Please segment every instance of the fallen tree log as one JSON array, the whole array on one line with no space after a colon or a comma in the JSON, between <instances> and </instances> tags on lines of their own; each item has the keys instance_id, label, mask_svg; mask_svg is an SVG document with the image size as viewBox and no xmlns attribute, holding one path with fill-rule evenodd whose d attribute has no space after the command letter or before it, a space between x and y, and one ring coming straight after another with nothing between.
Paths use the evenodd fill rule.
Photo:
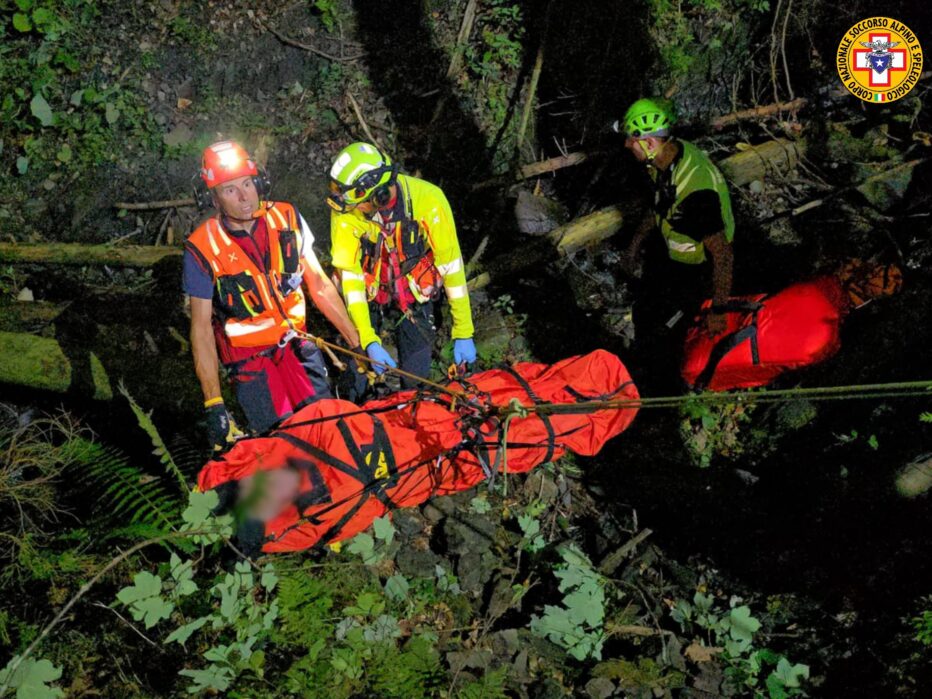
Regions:
<instances>
[{"instance_id":1,"label":"fallen tree log","mask_svg":"<svg viewBox=\"0 0 932 699\"><path fill-rule=\"evenodd\" d=\"M583 248L595 245L617 234L622 228L624 217L620 207L608 207L571 221L551 231L546 238L535 240L515 251L497 256L495 260L486 265L484 271L469 281L468 285L471 290L477 290L488 286L494 278L513 274L536 264L541 264L553 259L555 251L559 257L565 257ZM770 174L786 174L798 163L805 151L805 143L801 141L796 142L785 139L779 139L756 146L752 146L717 163L723 173L733 185L740 186L765 177Z\"/></svg>"},{"instance_id":2,"label":"fallen tree log","mask_svg":"<svg viewBox=\"0 0 932 699\"><path fill-rule=\"evenodd\" d=\"M18 385L60 393L69 392L73 388L78 372L72 362L56 339L23 333L0 332L0 384ZM88 352L84 384L90 384L87 397L100 400L109 400L113 398L113 387L109 377L96 353Z\"/></svg>"},{"instance_id":3,"label":"fallen tree log","mask_svg":"<svg viewBox=\"0 0 932 699\"><path fill-rule=\"evenodd\" d=\"M108 265L130 267L150 267L165 258L182 255L183 250L179 247L164 247L132 245L118 246L106 244L91 245L76 243L44 243L36 244L0 243L0 263L15 264L28 264L32 263L70 265Z\"/></svg>"},{"instance_id":4,"label":"fallen tree log","mask_svg":"<svg viewBox=\"0 0 932 699\"><path fill-rule=\"evenodd\" d=\"M128 210L151 210L166 209L195 206L196 203L193 197L188 197L172 200L162 200L143 202L118 202L113 204L113 208Z\"/></svg>"},{"instance_id":5,"label":"fallen tree log","mask_svg":"<svg viewBox=\"0 0 932 699\"><path fill-rule=\"evenodd\" d=\"M809 101L805 98L798 98L790 101L782 102L749 108L737 111L714 118L711 122L711 126L716 129L720 129L730 124L745 120L764 117L783 112L796 112L805 106Z\"/></svg>"},{"instance_id":6,"label":"fallen tree log","mask_svg":"<svg viewBox=\"0 0 932 699\"><path fill-rule=\"evenodd\" d=\"M718 166L730 183L736 186L742 186L772 174L784 175L790 172L804 156L806 147L805 141L796 141L780 138L757 145L751 146L719 162Z\"/></svg>"}]
</instances>

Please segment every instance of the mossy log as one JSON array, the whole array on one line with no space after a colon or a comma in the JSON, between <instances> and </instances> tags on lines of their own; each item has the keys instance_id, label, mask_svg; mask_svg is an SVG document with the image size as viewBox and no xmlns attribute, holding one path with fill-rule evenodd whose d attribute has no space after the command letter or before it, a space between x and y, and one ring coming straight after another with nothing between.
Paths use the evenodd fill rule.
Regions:
<instances>
[{"instance_id":1,"label":"mossy log","mask_svg":"<svg viewBox=\"0 0 932 699\"><path fill-rule=\"evenodd\" d=\"M57 339L22 333L0 332L0 384L18 385L60 393L67 393L74 385L76 371ZM87 377L91 386L90 397L107 401L113 398L113 385L98 356L92 352L87 355L88 365Z\"/></svg>"},{"instance_id":2,"label":"mossy log","mask_svg":"<svg viewBox=\"0 0 932 699\"><path fill-rule=\"evenodd\" d=\"M89 245L76 243L42 243L38 244L0 243L0 264L49 264L82 266L87 265L105 265L129 267L151 267L165 258L182 255L181 247L146 246L130 245L120 246L104 244Z\"/></svg>"}]
</instances>

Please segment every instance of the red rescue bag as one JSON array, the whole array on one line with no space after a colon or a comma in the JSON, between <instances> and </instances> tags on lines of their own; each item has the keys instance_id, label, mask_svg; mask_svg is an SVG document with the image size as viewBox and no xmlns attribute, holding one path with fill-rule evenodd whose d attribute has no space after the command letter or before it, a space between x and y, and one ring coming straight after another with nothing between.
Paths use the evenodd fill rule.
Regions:
<instances>
[{"instance_id":1,"label":"red rescue bag","mask_svg":"<svg viewBox=\"0 0 932 699\"><path fill-rule=\"evenodd\" d=\"M833 355L840 347L840 326L849 309L848 297L836 276L828 276L793 285L776 294L740 297L730 300L727 309L727 329L724 333L711 338L701 324L692 328L687 335L682 375L689 387L718 391L767 385L783 372L815 364ZM702 310L708 313L712 301L706 301Z\"/></svg>"},{"instance_id":2,"label":"red rescue bag","mask_svg":"<svg viewBox=\"0 0 932 699\"><path fill-rule=\"evenodd\" d=\"M301 495L293 505L265 524L264 552L298 551L348 538L369 527L373 520L398 507L413 507L432 497L465 490L507 468L508 472L525 472L568 451L583 455L595 455L606 441L624 431L635 418L637 407L595 410L581 406L580 413L513 417L508 427L507 458L502 449L502 421L482 410L483 405L506 406L513 398L528 406L537 403L582 403L593 400L638 400L638 393L625 367L616 356L600 349L588 355L569 358L551 366L529 363L482 372L449 386L482 396L481 403L452 405L450 395L407 391L359 406L341 400L323 399L301 409L268 436L240 441L222 457L207 463L198 476L199 489L208 490L262 471L290 466L301 474Z\"/></svg>"}]
</instances>

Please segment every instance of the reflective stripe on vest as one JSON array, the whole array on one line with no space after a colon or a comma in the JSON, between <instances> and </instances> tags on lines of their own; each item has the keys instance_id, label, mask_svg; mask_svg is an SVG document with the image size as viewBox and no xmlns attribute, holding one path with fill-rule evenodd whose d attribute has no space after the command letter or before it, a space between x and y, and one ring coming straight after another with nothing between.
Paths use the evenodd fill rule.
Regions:
<instances>
[{"instance_id":1,"label":"reflective stripe on vest","mask_svg":"<svg viewBox=\"0 0 932 699\"><path fill-rule=\"evenodd\" d=\"M210 264L214 272L215 290L215 315L221 323L225 334L233 347L263 347L276 344L289 329L304 330L306 315L305 298L300 286L286 294L282 294L282 280L285 269L281 238L282 232L288 230L300 235L296 212L289 203L267 203L264 216L268 235L270 269L266 270L259 267L223 228L218 217L207 219L188 239L188 243L195 247Z\"/></svg>"},{"instance_id":2,"label":"reflective stripe on vest","mask_svg":"<svg viewBox=\"0 0 932 699\"><path fill-rule=\"evenodd\" d=\"M724 178L718 169L704 153L691 143L679 140L683 152L674 164L670 174L676 197L664 215L657 213L657 222L667 245L669 255L672 260L687 264L700 264L706 260L705 248L701 242L677 231L670 225L669 220L674 217L680 203L694 192L706 189L714 191L719 197L725 237L728 242L733 241L734 231L734 222L728 189ZM657 182L657 174L652 172L652 178Z\"/></svg>"}]
</instances>

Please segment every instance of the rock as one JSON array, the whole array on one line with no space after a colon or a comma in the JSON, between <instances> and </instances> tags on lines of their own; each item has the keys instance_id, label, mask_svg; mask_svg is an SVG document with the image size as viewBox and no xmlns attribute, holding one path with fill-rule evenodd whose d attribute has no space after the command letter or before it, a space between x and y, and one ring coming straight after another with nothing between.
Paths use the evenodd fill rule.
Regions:
<instances>
[{"instance_id":1,"label":"rock","mask_svg":"<svg viewBox=\"0 0 932 699\"><path fill-rule=\"evenodd\" d=\"M902 496L908 498L914 498L932 489L932 455L925 455L904 467L897 475L895 484L898 493Z\"/></svg>"},{"instance_id":2,"label":"rock","mask_svg":"<svg viewBox=\"0 0 932 699\"><path fill-rule=\"evenodd\" d=\"M34 295L31 289L27 287L23 287L17 295L16 300L23 302L34 302Z\"/></svg>"},{"instance_id":3,"label":"rock","mask_svg":"<svg viewBox=\"0 0 932 699\"><path fill-rule=\"evenodd\" d=\"M585 686L586 694L593 699L606 699L614 693L615 689L615 684L608 679L601 677L596 677L589 681Z\"/></svg>"},{"instance_id":4,"label":"rock","mask_svg":"<svg viewBox=\"0 0 932 699\"><path fill-rule=\"evenodd\" d=\"M395 512L393 516L393 522L395 527L401 536L408 539L414 538L423 532L427 523L424 518L417 510L409 509L400 509Z\"/></svg>"},{"instance_id":5,"label":"rock","mask_svg":"<svg viewBox=\"0 0 932 699\"><path fill-rule=\"evenodd\" d=\"M486 358L493 364L504 359L510 348L511 342L515 335L509 323L502 313L494 309L489 308L475 319L475 340L480 356Z\"/></svg>"},{"instance_id":6,"label":"rock","mask_svg":"<svg viewBox=\"0 0 932 699\"><path fill-rule=\"evenodd\" d=\"M430 550L417 550L410 547L402 547L396 556L395 563L400 573L410 578L434 578L436 566L442 563L442 558Z\"/></svg>"},{"instance_id":7,"label":"rock","mask_svg":"<svg viewBox=\"0 0 932 699\"><path fill-rule=\"evenodd\" d=\"M489 636L493 653L498 657L509 659L515 655L521 648L518 630L513 628L495 632Z\"/></svg>"},{"instance_id":8,"label":"rock","mask_svg":"<svg viewBox=\"0 0 932 699\"><path fill-rule=\"evenodd\" d=\"M466 668L470 668L484 670L488 665L492 659L493 655L492 651L487 649L473 649L461 651L453 651L446 654L447 661L453 674L457 674Z\"/></svg>"},{"instance_id":9,"label":"rock","mask_svg":"<svg viewBox=\"0 0 932 699\"><path fill-rule=\"evenodd\" d=\"M443 520L447 515L431 503L429 503L423 506L422 511L423 516L430 522L436 524Z\"/></svg>"},{"instance_id":10,"label":"rock","mask_svg":"<svg viewBox=\"0 0 932 699\"><path fill-rule=\"evenodd\" d=\"M488 606L487 612L489 616L495 618L501 616L510 608L514 594L509 580L503 577L499 577L490 596Z\"/></svg>"},{"instance_id":11,"label":"rock","mask_svg":"<svg viewBox=\"0 0 932 699\"><path fill-rule=\"evenodd\" d=\"M173 147L179 146L187 143L191 141L194 135L190 127L185 124L179 124L169 132L163 135L163 142L166 146Z\"/></svg>"},{"instance_id":12,"label":"rock","mask_svg":"<svg viewBox=\"0 0 932 699\"><path fill-rule=\"evenodd\" d=\"M749 189L751 193L756 194L760 194L763 192L764 188L762 181L758 180L753 180L749 185Z\"/></svg>"},{"instance_id":13,"label":"rock","mask_svg":"<svg viewBox=\"0 0 932 699\"><path fill-rule=\"evenodd\" d=\"M525 481L523 488L527 497L533 499L538 499L543 503L549 504L557 498L558 494L558 488L548 473L540 468L531 472Z\"/></svg>"},{"instance_id":14,"label":"rock","mask_svg":"<svg viewBox=\"0 0 932 699\"><path fill-rule=\"evenodd\" d=\"M529 695L535 699L561 699L572 695L559 683L555 679L547 678L534 686Z\"/></svg>"},{"instance_id":15,"label":"rock","mask_svg":"<svg viewBox=\"0 0 932 699\"><path fill-rule=\"evenodd\" d=\"M457 562L456 571L460 586L464 592L467 592L474 596L479 596L482 592L485 585L490 579L500 564L500 560L488 551L481 554L471 551L462 555Z\"/></svg>"},{"instance_id":16,"label":"rock","mask_svg":"<svg viewBox=\"0 0 932 699\"><path fill-rule=\"evenodd\" d=\"M482 516L464 512L462 518L449 517L443 522L442 533L447 552L462 556L468 553L481 553L489 550L494 542L496 525Z\"/></svg>"},{"instance_id":17,"label":"rock","mask_svg":"<svg viewBox=\"0 0 932 699\"><path fill-rule=\"evenodd\" d=\"M564 207L559 203L545 197L537 196L526 190L520 190L515 207L515 214L519 230L528 235L543 235L548 233L566 222L567 216Z\"/></svg>"}]
</instances>

